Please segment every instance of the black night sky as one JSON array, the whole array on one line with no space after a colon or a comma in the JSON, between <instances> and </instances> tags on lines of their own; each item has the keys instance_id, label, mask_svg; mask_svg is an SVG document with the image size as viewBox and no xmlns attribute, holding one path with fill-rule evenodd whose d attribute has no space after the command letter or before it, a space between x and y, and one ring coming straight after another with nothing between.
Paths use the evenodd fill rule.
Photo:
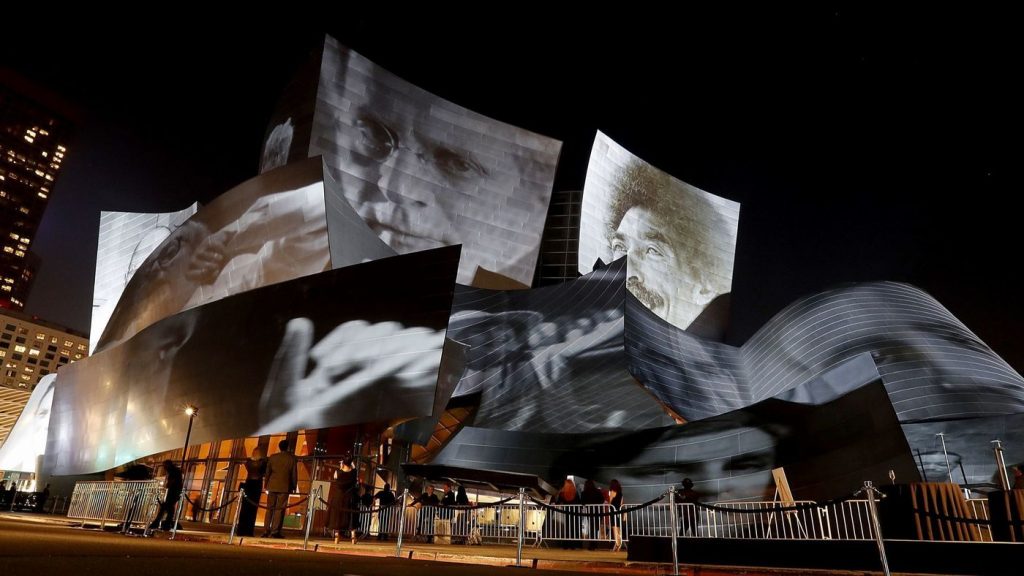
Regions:
<instances>
[{"instance_id":1,"label":"black night sky","mask_svg":"<svg viewBox=\"0 0 1024 576\"><path fill-rule=\"evenodd\" d=\"M157 29L113 27L49 31L7 28L0 37L0 65L46 88L77 109L78 132L33 248L45 259L26 311L83 331L88 331L99 210L164 212L209 199L256 174L260 142L276 98L295 69L326 32L405 79L477 112L565 141L556 189L581 189L593 135L598 128L642 158L700 188L742 203L730 343L739 344L793 299L840 283L884 279L910 282L930 292L1019 371L1024 367L1024 349L1017 342L1024 320L1018 255L1020 219L1011 207L1020 174L1020 42L1012 14L993 11L875 10L834 4L798 9L724 7L713 11L611 12L603 16L552 16L538 6L512 3L488 8L490 15L471 18L421 9L399 18L396 7L275 18L273 23L243 30L243 20L211 22L207 17L171 15Z\"/></svg>"}]
</instances>

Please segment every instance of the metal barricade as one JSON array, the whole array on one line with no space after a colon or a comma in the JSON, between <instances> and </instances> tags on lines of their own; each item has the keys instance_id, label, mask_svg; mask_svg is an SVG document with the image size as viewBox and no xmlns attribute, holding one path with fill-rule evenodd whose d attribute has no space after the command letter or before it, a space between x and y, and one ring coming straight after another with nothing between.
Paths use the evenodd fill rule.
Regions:
<instances>
[{"instance_id":1,"label":"metal barricade","mask_svg":"<svg viewBox=\"0 0 1024 576\"><path fill-rule=\"evenodd\" d=\"M81 520L83 524L98 524L102 529L108 524L119 524L124 532L136 527L144 529L155 516L160 502L167 494L160 481L149 481L118 481L83 482L77 483L68 508L67 518Z\"/></svg>"}]
</instances>

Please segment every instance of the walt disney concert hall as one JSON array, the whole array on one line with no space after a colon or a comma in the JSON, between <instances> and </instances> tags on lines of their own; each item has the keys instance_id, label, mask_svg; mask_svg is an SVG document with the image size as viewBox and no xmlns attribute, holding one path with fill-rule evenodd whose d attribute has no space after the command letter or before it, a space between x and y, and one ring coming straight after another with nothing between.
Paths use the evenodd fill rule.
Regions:
<instances>
[{"instance_id":1,"label":"walt disney concert hall","mask_svg":"<svg viewBox=\"0 0 1024 576\"><path fill-rule=\"evenodd\" d=\"M165 214L103 212L100 222L91 355L41 383L3 451L28 450L23 461L54 484L112 483L129 468L169 460L184 462L184 517L231 525L253 452L273 455L282 439L300 460L294 501L324 499L338 460L352 460L362 492L395 491L399 508L446 484L465 488L473 504L442 526L368 503L360 531L383 538L530 539L551 544L588 539L618 550L626 540L631 559L670 559L669 540L701 539L703 547L682 546L680 561L737 563L727 547L751 541L750 562L785 565L788 547L822 542L850 546L848 569L877 569L873 504L876 497L887 539L1021 542L1024 500L1005 467L1024 460L1024 442L991 443L1024 434L1024 379L936 300L915 286L892 282L843 285L793 301L740 346L724 343L742 206L663 173L598 131L581 192L552 191L562 143L476 113L412 85L328 37L285 91L266 131L259 174L208 203ZM284 525L301 528L307 504L296 504ZM679 483L686 477L700 501L680 500ZM324 528L323 511L308 517L314 533ZM903 551L904 558L942 555ZM623 498L608 501L609 485Z\"/></svg>"}]
</instances>

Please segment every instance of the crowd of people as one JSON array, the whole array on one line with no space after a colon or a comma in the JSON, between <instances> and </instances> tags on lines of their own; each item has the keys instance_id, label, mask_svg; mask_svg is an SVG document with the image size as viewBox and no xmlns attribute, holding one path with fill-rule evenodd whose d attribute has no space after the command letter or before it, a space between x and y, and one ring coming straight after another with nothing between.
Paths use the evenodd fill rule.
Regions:
<instances>
[{"instance_id":1,"label":"crowd of people","mask_svg":"<svg viewBox=\"0 0 1024 576\"><path fill-rule=\"evenodd\" d=\"M38 512L42 512L50 494L50 484L46 484L42 490L34 492L27 492L19 491L16 483L12 481L7 483L0 483L0 509L12 510L16 508Z\"/></svg>"}]
</instances>

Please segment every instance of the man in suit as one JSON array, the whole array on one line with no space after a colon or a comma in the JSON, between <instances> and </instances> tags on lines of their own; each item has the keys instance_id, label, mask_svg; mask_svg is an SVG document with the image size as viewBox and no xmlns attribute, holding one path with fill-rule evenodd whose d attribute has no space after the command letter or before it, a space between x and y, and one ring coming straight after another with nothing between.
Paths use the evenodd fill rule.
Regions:
<instances>
[{"instance_id":1,"label":"man in suit","mask_svg":"<svg viewBox=\"0 0 1024 576\"><path fill-rule=\"evenodd\" d=\"M280 440L279 445L280 452L272 455L268 458L264 486L267 493L268 519L265 530L261 537L283 538L282 526L288 500L288 495L296 490L297 480L296 464L297 460L293 453L288 450L288 440Z\"/></svg>"}]
</instances>

